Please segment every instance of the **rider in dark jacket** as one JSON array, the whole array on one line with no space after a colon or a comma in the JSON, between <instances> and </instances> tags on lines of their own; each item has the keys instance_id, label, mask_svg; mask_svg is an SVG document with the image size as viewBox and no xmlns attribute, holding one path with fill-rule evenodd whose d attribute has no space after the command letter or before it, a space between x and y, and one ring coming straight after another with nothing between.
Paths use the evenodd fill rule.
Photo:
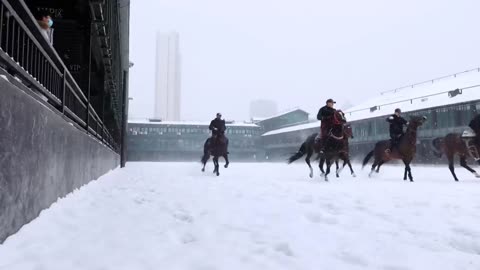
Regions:
<instances>
[{"instance_id":1,"label":"rider in dark jacket","mask_svg":"<svg viewBox=\"0 0 480 270\"><path fill-rule=\"evenodd\" d=\"M320 153L323 153L325 144L323 143L328 135L329 130L333 127L334 117L336 110L337 109L333 108L333 107L336 102L332 99L328 99L326 102L326 105L321 108L320 109L317 115L317 119L321 121L320 131L319 136L316 137L316 140L317 144L320 140L321 142Z\"/></svg>"},{"instance_id":2,"label":"rider in dark jacket","mask_svg":"<svg viewBox=\"0 0 480 270\"><path fill-rule=\"evenodd\" d=\"M209 130L213 131L212 132L212 139L215 140L217 139L219 135L224 135L226 130L226 127L225 120L221 119L222 117L221 113L217 113L216 116L216 118L212 120L209 126ZM228 152L228 148L229 140L225 136L227 148L227 154Z\"/></svg>"},{"instance_id":3,"label":"rider in dark jacket","mask_svg":"<svg viewBox=\"0 0 480 270\"><path fill-rule=\"evenodd\" d=\"M221 119L222 115L219 113L217 113L216 118L212 120L209 126L209 130L213 131L212 132L212 137L216 138L218 134L219 135L224 134L226 127L225 120L223 120Z\"/></svg>"},{"instance_id":4,"label":"rider in dark jacket","mask_svg":"<svg viewBox=\"0 0 480 270\"><path fill-rule=\"evenodd\" d=\"M401 111L398 107L396 110L395 108L395 113L387 118L386 121L390 123L390 129L389 127L391 141L391 145L390 149L392 150L395 146L396 147L399 142L400 137L404 134L403 126L405 126L409 123L400 115Z\"/></svg>"}]
</instances>

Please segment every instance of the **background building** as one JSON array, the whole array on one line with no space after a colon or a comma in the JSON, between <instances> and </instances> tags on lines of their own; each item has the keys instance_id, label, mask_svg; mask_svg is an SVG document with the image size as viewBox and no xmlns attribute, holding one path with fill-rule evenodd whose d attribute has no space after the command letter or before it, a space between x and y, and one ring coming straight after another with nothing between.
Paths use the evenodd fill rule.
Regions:
<instances>
[{"instance_id":1,"label":"background building","mask_svg":"<svg viewBox=\"0 0 480 270\"><path fill-rule=\"evenodd\" d=\"M128 126L128 155L129 161L170 161L174 160L187 161L199 161L203 153L203 147L206 140L211 134L208 128L210 122L182 122L174 121L158 122L143 120L130 120ZM230 159L233 161L237 160L248 161L255 161L258 155L257 151L259 148L258 144L261 133L261 128L255 124L245 123L227 123L226 135L230 141L229 145Z\"/></svg>"},{"instance_id":2,"label":"background building","mask_svg":"<svg viewBox=\"0 0 480 270\"><path fill-rule=\"evenodd\" d=\"M156 59L155 86L155 99L154 118L166 121L179 121L181 117L181 58L179 50L179 35L175 32L169 33L158 33L157 36Z\"/></svg>"}]
</instances>

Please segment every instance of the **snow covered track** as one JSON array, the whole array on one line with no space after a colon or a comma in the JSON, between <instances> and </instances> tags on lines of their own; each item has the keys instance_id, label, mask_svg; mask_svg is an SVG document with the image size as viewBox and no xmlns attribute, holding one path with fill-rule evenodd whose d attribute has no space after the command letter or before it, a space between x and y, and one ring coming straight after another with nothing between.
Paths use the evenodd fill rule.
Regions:
<instances>
[{"instance_id":1,"label":"snow covered track","mask_svg":"<svg viewBox=\"0 0 480 270\"><path fill-rule=\"evenodd\" d=\"M34 269L38 270L91 269L134 270L142 269L197 269L201 270L292 269L381 269L388 270L463 269L480 270L480 181L467 172L458 171L461 182L454 182L446 167L435 168L411 167L416 183L402 181L403 167L382 167L382 172L369 180L368 170L360 171L358 165L354 165L359 177L353 178L344 172L339 180L331 176L330 182L325 182L317 174L311 181L305 164L234 164L219 177L200 172L201 165L197 163L129 163L125 170L117 170L88 185L56 203L0 246L0 270ZM212 163L206 172L211 172Z\"/></svg>"}]
</instances>

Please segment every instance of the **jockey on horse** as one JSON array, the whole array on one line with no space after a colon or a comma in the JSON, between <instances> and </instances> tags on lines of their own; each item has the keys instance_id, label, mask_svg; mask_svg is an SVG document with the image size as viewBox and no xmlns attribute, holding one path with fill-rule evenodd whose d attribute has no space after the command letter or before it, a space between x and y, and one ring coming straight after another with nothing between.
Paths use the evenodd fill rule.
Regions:
<instances>
[{"instance_id":1,"label":"jockey on horse","mask_svg":"<svg viewBox=\"0 0 480 270\"><path fill-rule=\"evenodd\" d=\"M328 99L325 106L320 109L317 115L317 119L321 121L320 131L319 135L315 139L315 143L320 144L320 154L323 154L325 150L325 143L332 130L335 126L342 125L346 122L345 116L341 110L337 110L333 107L336 102L332 99ZM340 115L341 120L336 116Z\"/></svg>"},{"instance_id":2,"label":"jockey on horse","mask_svg":"<svg viewBox=\"0 0 480 270\"><path fill-rule=\"evenodd\" d=\"M229 140L225 136L226 127L225 120L221 119L222 117L221 113L216 113L216 118L212 120L209 126L209 130L213 131L212 132L212 138L211 136L212 141L212 145L210 147L217 144L218 140L222 138L222 137L225 138L225 142L227 147L227 155L228 153L228 146Z\"/></svg>"},{"instance_id":3,"label":"jockey on horse","mask_svg":"<svg viewBox=\"0 0 480 270\"><path fill-rule=\"evenodd\" d=\"M469 125L469 129L465 130L462 135L462 139L465 141L468 151L474 160L480 163L480 157L479 153L480 143L480 114L479 114L473 118L470 122Z\"/></svg>"},{"instance_id":4,"label":"jockey on horse","mask_svg":"<svg viewBox=\"0 0 480 270\"><path fill-rule=\"evenodd\" d=\"M401 109L397 108L394 113L394 114L390 116L385 120L390 123L389 131L391 140L390 145L390 152L392 152L394 148L396 148L399 142L401 137L405 134L404 131L403 126L407 126L409 122L402 117L401 116Z\"/></svg>"}]
</instances>

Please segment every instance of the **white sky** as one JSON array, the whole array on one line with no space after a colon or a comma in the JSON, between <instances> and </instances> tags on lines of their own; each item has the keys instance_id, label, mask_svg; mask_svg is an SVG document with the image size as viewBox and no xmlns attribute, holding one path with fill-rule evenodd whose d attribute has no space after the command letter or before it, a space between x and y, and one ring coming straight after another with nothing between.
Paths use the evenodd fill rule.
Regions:
<instances>
[{"instance_id":1,"label":"white sky","mask_svg":"<svg viewBox=\"0 0 480 270\"><path fill-rule=\"evenodd\" d=\"M218 110L228 119L244 120L249 118L249 102L260 97L277 101L280 110L299 106L314 115L329 97L338 100L337 108L347 103L354 104L385 90L480 66L479 60L480 44L480 0L407 0L397 1L375 0L338 0L334 1L314 0L283 1L279 0L244 0L240 1L218 0L131 0L130 59L136 64L130 71L130 118L147 118L153 116L155 36L156 32L179 31L182 60L182 119L187 120L210 120Z\"/></svg>"}]
</instances>

